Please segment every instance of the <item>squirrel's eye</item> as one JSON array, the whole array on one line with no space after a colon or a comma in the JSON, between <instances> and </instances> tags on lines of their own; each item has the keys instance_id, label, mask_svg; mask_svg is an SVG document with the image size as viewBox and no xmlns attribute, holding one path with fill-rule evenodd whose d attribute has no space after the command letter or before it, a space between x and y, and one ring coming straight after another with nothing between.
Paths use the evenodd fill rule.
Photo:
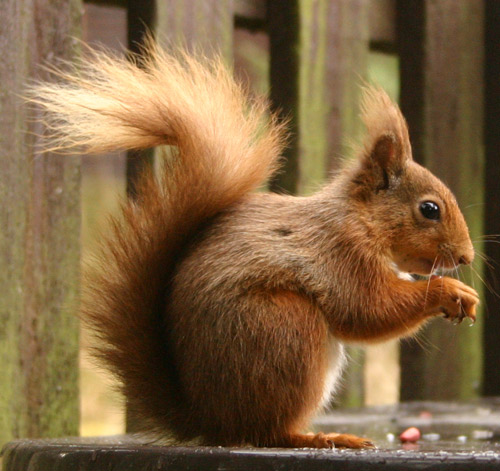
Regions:
<instances>
[{"instance_id":1,"label":"squirrel's eye","mask_svg":"<svg viewBox=\"0 0 500 471\"><path fill-rule=\"evenodd\" d=\"M426 218L432 220L439 220L440 218L440 210L439 205L432 201L426 201L422 203L421 203L419 208L422 215Z\"/></svg>"}]
</instances>

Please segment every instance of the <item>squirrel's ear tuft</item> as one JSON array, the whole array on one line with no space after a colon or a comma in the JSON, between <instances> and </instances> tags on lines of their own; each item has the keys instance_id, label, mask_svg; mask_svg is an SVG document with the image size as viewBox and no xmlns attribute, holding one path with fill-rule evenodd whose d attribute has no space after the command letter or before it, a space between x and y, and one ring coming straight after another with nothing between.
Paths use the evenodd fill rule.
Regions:
<instances>
[{"instance_id":1,"label":"squirrel's ear tuft","mask_svg":"<svg viewBox=\"0 0 500 471\"><path fill-rule=\"evenodd\" d=\"M364 154L363 158L372 160L388 173L399 173L407 161L411 159L411 149L407 125L405 120L398 106L392 101L384 90L374 87L368 87L364 89L362 100L362 117L367 129L367 135L364 142Z\"/></svg>"}]
</instances>

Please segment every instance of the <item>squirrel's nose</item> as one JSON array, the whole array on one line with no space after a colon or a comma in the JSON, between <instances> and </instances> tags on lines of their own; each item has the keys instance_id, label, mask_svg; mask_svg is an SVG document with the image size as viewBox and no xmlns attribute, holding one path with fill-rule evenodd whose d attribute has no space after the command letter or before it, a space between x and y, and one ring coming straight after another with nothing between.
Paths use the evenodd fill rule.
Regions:
<instances>
[{"instance_id":1,"label":"squirrel's nose","mask_svg":"<svg viewBox=\"0 0 500 471\"><path fill-rule=\"evenodd\" d=\"M472 244L469 239L469 241L465 241L461 246L457 246L456 249L455 256L457 256L456 263L463 265L469 265L474 259L475 251L474 253L474 248Z\"/></svg>"},{"instance_id":2,"label":"squirrel's nose","mask_svg":"<svg viewBox=\"0 0 500 471\"><path fill-rule=\"evenodd\" d=\"M472 251L471 251L470 252L462 254L459 258L458 261L459 264L465 265L469 265L473 260L474 256L474 252Z\"/></svg>"}]
</instances>

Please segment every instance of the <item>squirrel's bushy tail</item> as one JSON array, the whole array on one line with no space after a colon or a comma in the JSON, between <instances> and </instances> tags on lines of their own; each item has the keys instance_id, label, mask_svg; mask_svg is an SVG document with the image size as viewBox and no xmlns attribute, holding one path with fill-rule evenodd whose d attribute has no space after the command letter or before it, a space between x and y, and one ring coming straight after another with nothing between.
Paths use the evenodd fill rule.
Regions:
<instances>
[{"instance_id":1,"label":"squirrel's bushy tail","mask_svg":"<svg viewBox=\"0 0 500 471\"><path fill-rule=\"evenodd\" d=\"M87 272L83 286L82 318L101 339L96 352L120 379L127 400L149 429L174 429L181 438L191 438L192 433L181 428L185 417L174 367L169 359L169 347L165 341L164 308L173 269L185 244L203 223L265 181L276 167L283 141L282 128L269 113L264 103L250 99L242 87L235 83L221 60L197 60L186 54L170 55L156 46L150 45L145 59L137 59L136 63L97 52L69 72L57 72L61 80L56 84L39 84L32 88L30 101L43 107L52 149L62 151L78 148L94 153L120 149L139 149L165 144L176 146L178 150L173 158L167 158L161 175L146 174L138 181L138 202L124 202L121 215L112 220L112 230L104 236L101 249Z\"/></svg>"}]
</instances>

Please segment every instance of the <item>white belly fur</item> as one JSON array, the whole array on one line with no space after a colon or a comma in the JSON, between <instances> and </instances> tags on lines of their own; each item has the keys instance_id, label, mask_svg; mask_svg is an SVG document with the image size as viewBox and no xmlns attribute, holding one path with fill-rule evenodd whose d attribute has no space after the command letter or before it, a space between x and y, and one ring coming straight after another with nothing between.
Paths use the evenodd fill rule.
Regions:
<instances>
[{"instance_id":1,"label":"white belly fur","mask_svg":"<svg viewBox=\"0 0 500 471\"><path fill-rule=\"evenodd\" d=\"M321 402L319 406L320 410L329 405L331 398L339 384L340 376L346 361L346 356L343 344L336 338L330 335L327 344L327 362L328 366L323 389L323 393Z\"/></svg>"}]
</instances>

